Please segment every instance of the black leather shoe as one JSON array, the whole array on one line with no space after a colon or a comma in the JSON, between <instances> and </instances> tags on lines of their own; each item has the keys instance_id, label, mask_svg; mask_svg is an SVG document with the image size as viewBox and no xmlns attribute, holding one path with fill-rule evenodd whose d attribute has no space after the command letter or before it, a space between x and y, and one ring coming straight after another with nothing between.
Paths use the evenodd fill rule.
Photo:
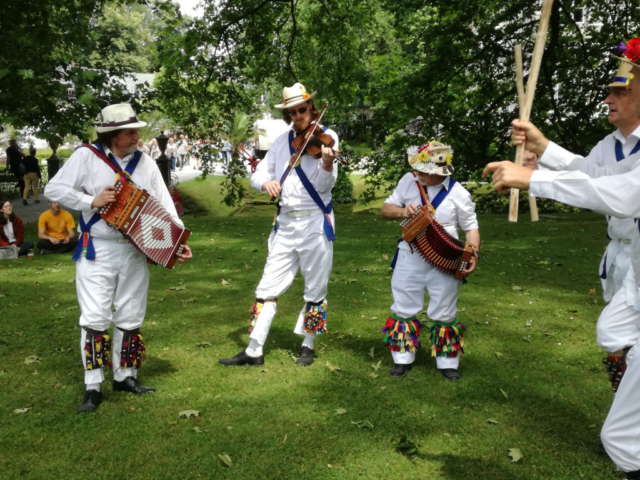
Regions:
<instances>
[{"instance_id":1,"label":"black leather shoe","mask_svg":"<svg viewBox=\"0 0 640 480\"><path fill-rule=\"evenodd\" d=\"M315 351L305 346L302 346L299 354L299 358L297 359L296 364L300 366L309 366L313 363L315 358L314 352Z\"/></svg>"},{"instance_id":2,"label":"black leather shoe","mask_svg":"<svg viewBox=\"0 0 640 480\"><path fill-rule=\"evenodd\" d=\"M113 380L113 391L119 391L132 393L138 395L156 392L154 388L145 386L140 384L137 378L131 376L120 382Z\"/></svg>"},{"instance_id":3,"label":"black leather shoe","mask_svg":"<svg viewBox=\"0 0 640 480\"><path fill-rule=\"evenodd\" d=\"M219 359L219 363L226 366L241 366L245 365L260 366L264 364L264 355L257 357L252 357L246 354L245 349L243 351L231 358L227 358Z\"/></svg>"},{"instance_id":4,"label":"black leather shoe","mask_svg":"<svg viewBox=\"0 0 640 480\"><path fill-rule=\"evenodd\" d=\"M453 369L449 368L450 369L441 369L439 370L445 378L449 381L454 382L458 381L461 377L461 375L457 369Z\"/></svg>"},{"instance_id":5,"label":"black leather shoe","mask_svg":"<svg viewBox=\"0 0 640 480\"><path fill-rule=\"evenodd\" d=\"M86 390L82 403L78 406L77 412L80 414L88 413L97 410L102 400L102 392L95 390Z\"/></svg>"},{"instance_id":6,"label":"black leather shoe","mask_svg":"<svg viewBox=\"0 0 640 480\"><path fill-rule=\"evenodd\" d=\"M389 375L395 378L400 378L406 376L407 372L411 370L412 368L412 364L395 364L394 362L394 367L389 371Z\"/></svg>"}]
</instances>

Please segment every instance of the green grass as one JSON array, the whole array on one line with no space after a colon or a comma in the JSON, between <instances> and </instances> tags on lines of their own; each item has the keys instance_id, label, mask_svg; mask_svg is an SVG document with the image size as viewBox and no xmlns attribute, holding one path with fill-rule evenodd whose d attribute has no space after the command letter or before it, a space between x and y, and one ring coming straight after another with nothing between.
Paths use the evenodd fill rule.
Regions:
<instances>
[{"instance_id":1,"label":"green grass","mask_svg":"<svg viewBox=\"0 0 640 480\"><path fill-rule=\"evenodd\" d=\"M328 300L329 333L316 340L318 358L310 368L300 368L293 363L302 339L291 332L302 304L303 283L299 277L283 297L265 349L266 362L263 368L222 368L216 359L236 354L248 344L247 319L266 256L273 207L252 206L225 217L214 203L214 215L186 218L195 259L174 271L152 268L147 317L143 328L149 353L139 377L158 392L140 398L112 392L109 382L104 383L105 400L97 413L80 417L74 412L83 395L83 376L78 349L78 312L74 282L74 265L69 255L1 262L0 277L0 479L94 478L357 479L618 479L610 460L597 453L600 429L612 400L595 337L595 322L603 304L596 271L606 240L604 219L594 214L544 217L537 223L508 224L506 214L480 216L483 244L481 264L459 296L459 318L467 327L467 353L461 361L462 381L454 385L442 380L426 350L420 351L415 367L405 379L392 379L387 375L392 363L380 334L391 303L389 263L400 231L396 223L366 212L337 215L337 237ZM419 454L410 460L396 452L391 442L401 433L419 444ZM206 196L202 185L186 183L181 191ZM506 452L519 447L525 458L512 465ZM199 418L178 418L179 410L199 409ZM369 419L374 430L361 429L351 423ZM226 468L217 457L228 453L234 465ZM39 355L40 363L24 364L29 355ZM27 225L27 238L35 238L35 225ZM32 408L26 414L14 414L15 408ZM347 409L345 415L334 415L337 408ZM185 290L167 291L183 285Z\"/></svg>"}]
</instances>

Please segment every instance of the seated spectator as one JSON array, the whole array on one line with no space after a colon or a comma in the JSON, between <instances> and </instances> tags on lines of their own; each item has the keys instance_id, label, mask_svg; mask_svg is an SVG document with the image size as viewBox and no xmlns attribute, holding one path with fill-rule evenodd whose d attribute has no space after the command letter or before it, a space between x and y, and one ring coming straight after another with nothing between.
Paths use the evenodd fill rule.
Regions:
<instances>
[{"instance_id":1,"label":"seated spectator","mask_svg":"<svg viewBox=\"0 0 640 480\"><path fill-rule=\"evenodd\" d=\"M23 195L23 206L28 204L27 200L30 187L33 184L34 198L34 203L39 204L39 182L41 179L41 172L39 166L39 162L35 155L36 155L36 149L32 145L29 149L29 155L24 157L22 160L22 168L24 175L24 181L25 185Z\"/></svg>"},{"instance_id":2,"label":"seated spectator","mask_svg":"<svg viewBox=\"0 0 640 480\"><path fill-rule=\"evenodd\" d=\"M49 202L50 209L42 213L39 218L38 225L38 236L39 240L38 245L42 255L53 253L66 253L74 250L78 241L74 236L75 224L73 218L69 212L62 210L59 203Z\"/></svg>"},{"instance_id":3,"label":"seated spectator","mask_svg":"<svg viewBox=\"0 0 640 480\"><path fill-rule=\"evenodd\" d=\"M33 249L34 245L32 242L23 242L23 221L13 213L13 208L11 202L7 201L2 204L2 211L0 214L0 247L8 247L14 245L19 248L19 256L25 256Z\"/></svg>"},{"instance_id":4,"label":"seated spectator","mask_svg":"<svg viewBox=\"0 0 640 480\"><path fill-rule=\"evenodd\" d=\"M180 217L184 215L182 201L181 197L177 190L175 186L169 186L168 190L170 194L177 212Z\"/></svg>"}]
</instances>

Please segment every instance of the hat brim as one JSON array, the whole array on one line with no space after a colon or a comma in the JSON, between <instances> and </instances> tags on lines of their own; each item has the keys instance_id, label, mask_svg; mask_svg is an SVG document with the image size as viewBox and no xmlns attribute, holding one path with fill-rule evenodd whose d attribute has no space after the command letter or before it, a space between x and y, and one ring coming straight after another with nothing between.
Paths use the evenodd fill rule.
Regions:
<instances>
[{"instance_id":1,"label":"hat brim","mask_svg":"<svg viewBox=\"0 0 640 480\"><path fill-rule=\"evenodd\" d=\"M143 121L139 121L128 124L111 127L107 127L95 126L96 132L99 133L104 133L113 131L117 130L128 129L136 129L141 128L147 126L147 123Z\"/></svg>"},{"instance_id":2,"label":"hat brim","mask_svg":"<svg viewBox=\"0 0 640 480\"><path fill-rule=\"evenodd\" d=\"M632 65L638 67L640 67L640 64L632 62L632 61L625 57L620 57L613 55L611 56L616 59Z\"/></svg>"},{"instance_id":3,"label":"hat brim","mask_svg":"<svg viewBox=\"0 0 640 480\"><path fill-rule=\"evenodd\" d=\"M313 92L313 93L308 96L308 97L303 99L299 99L290 103L286 105L282 104L275 105L275 108L283 110L284 109L286 109L291 108L306 102L310 100L315 96L317 92Z\"/></svg>"},{"instance_id":4,"label":"hat brim","mask_svg":"<svg viewBox=\"0 0 640 480\"><path fill-rule=\"evenodd\" d=\"M416 165L411 165L413 169L422 173L433 175L449 176L453 174L454 170L453 166L449 165L444 166L433 169L433 167L427 167L428 163L422 162L418 162L414 164Z\"/></svg>"}]
</instances>

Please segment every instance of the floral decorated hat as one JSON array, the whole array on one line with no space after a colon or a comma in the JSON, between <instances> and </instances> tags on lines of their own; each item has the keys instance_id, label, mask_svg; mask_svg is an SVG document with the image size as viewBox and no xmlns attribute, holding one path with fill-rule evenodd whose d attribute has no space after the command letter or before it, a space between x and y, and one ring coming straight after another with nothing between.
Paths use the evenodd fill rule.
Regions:
<instances>
[{"instance_id":1,"label":"floral decorated hat","mask_svg":"<svg viewBox=\"0 0 640 480\"><path fill-rule=\"evenodd\" d=\"M624 62L640 67L640 36L630 40L626 44L622 42L617 46L614 52L614 58L618 59Z\"/></svg>"},{"instance_id":2,"label":"floral decorated hat","mask_svg":"<svg viewBox=\"0 0 640 480\"><path fill-rule=\"evenodd\" d=\"M432 141L420 147L412 147L407 150L410 165L416 170L431 175L437 175L448 176L454 173L454 169L451 164L453 151L449 146L437 141Z\"/></svg>"},{"instance_id":3,"label":"floral decorated hat","mask_svg":"<svg viewBox=\"0 0 640 480\"><path fill-rule=\"evenodd\" d=\"M280 109L287 109L303 103L313 98L317 92L309 94L306 89L305 86L300 83L296 83L290 87L284 87L282 93L282 104L275 105L275 108Z\"/></svg>"}]
</instances>

